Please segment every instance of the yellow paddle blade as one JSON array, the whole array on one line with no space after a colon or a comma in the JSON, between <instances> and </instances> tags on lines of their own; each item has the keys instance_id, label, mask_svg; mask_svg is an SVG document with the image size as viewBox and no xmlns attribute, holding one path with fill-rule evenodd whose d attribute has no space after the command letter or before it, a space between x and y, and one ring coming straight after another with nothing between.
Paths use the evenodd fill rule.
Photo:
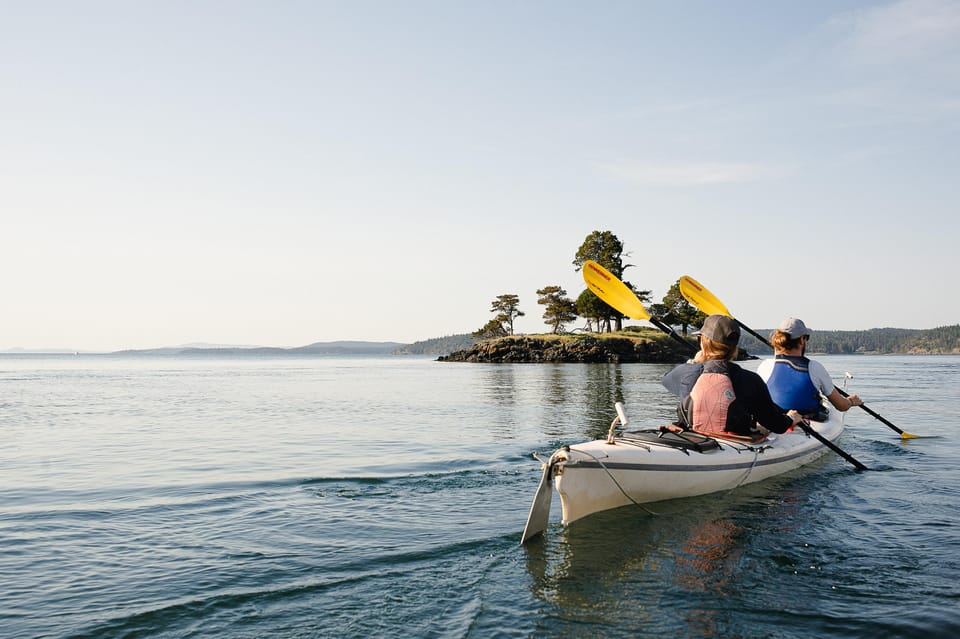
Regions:
<instances>
[{"instance_id":1,"label":"yellow paddle blade","mask_svg":"<svg viewBox=\"0 0 960 639\"><path fill-rule=\"evenodd\" d=\"M732 315L718 298L698 282L689 276L684 275L680 279L680 289L681 293L686 300L702 312L708 315L721 314L732 318Z\"/></svg>"},{"instance_id":2,"label":"yellow paddle blade","mask_svg":"<svg viewBox=\"0 0 960 639\"><path fill-rule=\"evenodd\" d=\"M593 261L587 260L582 267L583 278L588 288L600 299L629 318L637 320L649 320L651 317L633 291L601 265Z\"/></svg>"}]
</instances>

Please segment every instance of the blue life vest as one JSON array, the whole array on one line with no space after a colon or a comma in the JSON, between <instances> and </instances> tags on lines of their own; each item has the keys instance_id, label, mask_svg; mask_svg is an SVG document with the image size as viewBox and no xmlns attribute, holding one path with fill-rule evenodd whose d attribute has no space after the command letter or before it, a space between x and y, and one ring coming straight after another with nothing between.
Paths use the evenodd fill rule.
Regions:
<instances>
[{"instance_id":1,"label":"blue life vest","mask_svg":"<svg viewBox=\"0 0 960 639\"><path fill-rule=\"evenodd\" d=\"M772 372L766 382L772 398L775 403L785 410L796 410L801 413L818 410L821 406L820 393L814 384L809 374L809 359L802 356L796 356L776 355Z\"/></svg>"}]
</instances>

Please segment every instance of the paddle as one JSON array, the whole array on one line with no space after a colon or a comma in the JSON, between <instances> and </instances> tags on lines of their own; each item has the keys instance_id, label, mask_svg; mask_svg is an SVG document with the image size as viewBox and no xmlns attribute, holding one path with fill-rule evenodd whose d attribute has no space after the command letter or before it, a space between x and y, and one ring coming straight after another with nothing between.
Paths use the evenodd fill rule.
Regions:
<instances>
[{"instance_id":1,"label":"paddle","mask_svg":"<svg viewBox=\"0 0 960 639\"><path fill-rule=\"evenodd\" d=\"M805 421L801 420L798 424L803 431L813 437L850 463L858 470L868 470L870 469L841 449L832 442L821 435L816 431Z\"/></svg>"},{"instance_id":2,"label":"paddle","mask_svg":"<svg viewBox=\"0 0 960 639\"><path fill-rule=\"evenodd\" d=\"M705 314L709 315L718 314L727 316L734 320L740 328L746 331L768 346L772 348L768 340L735 318L720 300L715 297L712 293L691 277L685 275L680 278L680 287L681 293L685 299Z\"/></svg>"},{"instance_id":3,"label":"paddle","mask_svg":"<svg viewBox=\"0 0 960 639\"><path fill-rule=\"evenodd\" d=\"M728 316L736 322L738 326L752 335L772 349L772 346L769 341L734 317L721 301L702 285L691 277L685 275L680 278L680 290L685 299L701 311L707 314L720 314ZM900 434L903 439L919 438L919 436L905 432L869 408L864 404L858 406L869 414ZM848 393L835 385L834 388L844 397L848 397Z\"/></svg>"},{"instance_id":4,"label":"paddle","mask_svg":"<svg viewBox=\"0 0 960 639\"><path fill-rule=\"evenodd\" d=\"M599 298L610 306L631 319L648 321L693 352L697 350L696 346L675 332L671 328L649 314L644 307L641 301L633 291L605 268L596 262L589 260L584 263L582 270L584 281L590 290Z\"/></svg>"},{"instance_id":5,"label":"paddle","mask_svg":"<svg viewBox=\"0 0 960 639\"><path fill-rule=\"evenodd\" d=\"M646 320L681 342L693 353L697 352L697 347L677 334L670 328L655 318L651 317L635 294L624 284L607 270L596 262L586 261L583 267L583 276L588 288L609 305L632 319ZM865 466L817 432L804 422L799 424L803 430L852 464L859 470L868 470Z\"/></svg>"}]
</instances>

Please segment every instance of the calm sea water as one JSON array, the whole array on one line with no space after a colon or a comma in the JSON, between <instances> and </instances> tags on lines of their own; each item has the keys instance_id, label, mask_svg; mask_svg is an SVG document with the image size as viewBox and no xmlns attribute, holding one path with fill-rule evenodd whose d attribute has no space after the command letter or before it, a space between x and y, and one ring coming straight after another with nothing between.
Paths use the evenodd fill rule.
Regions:
<instances>
[{"instance_id":1,"label":"calm sea water","mask_svg":"<svg viewBox=\"0 0 960 639\"><path fill-rule=\"evenodd\" d=\"M523 548L518 542L541 470L532 454L601 435L614 417L613 402L625 401L633 426L661 424L672 416L673 401L657 382L668 367L657 365L491 365L440 363L426 358L196 359L0 356L0 633L5 637L922 637L960 637L960 440L954 436L960 413L960 357L822 357L837 382L852 372L849 389L906 431L934 437L906 441L862 411L851 411L841 446L873 469L860 474L835 455L795 474L727 493L654 505L654 515L633 506L604 513L560 527L558 497L546 536Z\"/></svg>"}]
</instances>

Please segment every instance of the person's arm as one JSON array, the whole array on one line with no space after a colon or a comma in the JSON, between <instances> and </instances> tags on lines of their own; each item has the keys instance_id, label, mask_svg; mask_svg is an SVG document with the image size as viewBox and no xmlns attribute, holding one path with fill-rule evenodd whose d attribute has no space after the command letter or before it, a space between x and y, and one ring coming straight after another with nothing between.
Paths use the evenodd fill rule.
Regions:
<instances>
[{"instance_id":1,"label":"person's arm","mask_svg":"<svg viewBox=\"0 0 960 639\"><path fill-rule=\"evenodd\" d=\"M698 363L696 364L682 364L677 366L669 372L665 374L661 381L663 386L669 391L676 396L682 398L686 397L691 391L693 386L703 369L703 365Z\"/></svg>"},{"instance_id":2,"label":"person's arm","mask_svg":"<svg viewBox=\"0 0 960 639\"><path fill-rule=\"evenodd\" d=\"M815 385L838 411L844 412L855 406L863 403L857 395L851 395L844 397L839 391L833 383L829 374L821 363L815 360L811 360L809 364L809 373Z\"/></svg>"},{"instance_id":3,"label":"person's arm","mask_svg":"<svg viewBox=\"0 0 960 639\"><path fill-rule=\"evenodd\" d=\"M862 401L857 395L852 394L845 397L835 388L827 395L827 398L838 411L845 412L855 406L862 405Z\"/></svg>"}]
</instances>

